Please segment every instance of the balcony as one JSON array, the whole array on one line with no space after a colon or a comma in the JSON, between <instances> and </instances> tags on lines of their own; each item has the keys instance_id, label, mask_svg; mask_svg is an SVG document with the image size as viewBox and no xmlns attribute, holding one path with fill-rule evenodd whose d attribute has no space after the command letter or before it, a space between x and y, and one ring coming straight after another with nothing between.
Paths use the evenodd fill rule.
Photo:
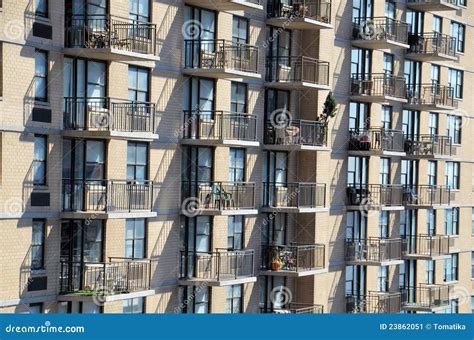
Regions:
<instances>
[{"instance_id":1,"label":"balcony","mask_svg":"<svg viewBox=\"0 0 474 340\"><path fill-rule=\"evenodd\" d=\"M326 200L326 184L306 183L279 183L267 182L263 184L263 190L264 198L262 212L269 212L294 213L314 213L328 211L325 206Z\"/></svg>"},{"instance_id":2,"label":"balcony","mask_svg":"<svg viewBox=\"0 0 474 340\"><path fill-rule=\"evenodd\" d=\"M446 285L422 284L416 287L410 287L401 289L402 295L402 309L405 311L430 312L430 313L443 310L450 307L450 287Z\"/></svg>"},{"instance_id":3,"label":"balcony","mask_svg":"<svg viewBox=\"0 0 474 340\"><path fill-rule=\"evenodd\" d=\"M457 102L454 97L454 88L445 86L429 84L423 84L421 85L408 85L407 95L408 103L405 107L409 109L425 111L436 110L455 110L457 107Z\"/></svg>"},{"instance_id":4,"label":"balcony","mask_svg":"<svg viewBox=\"0 0 474 340\"><path fill-rule=\"evenodd\" d=\"M388 17L376 17L374 18L355 18L353 24L353 45L360 48L371 49L407 49L411 46L408 45L408 24Z\"/></svg>"},{"instance_id":5,"label":"balcony","mask_svg":"<svg viewBox=\"0 0 474 340\"><path fill-rule=\"evenodd\" d=\"M149 103L136 102L111 98L86 98L66 97L65 99L63 118L63 135L76 137L95 138L116 138L146 140L152 141L159 138L156 133L155 110L155 104Z\"/></svg>"},{"instance_id":6,"label":"balcony","mask_svg":"<svg viewBox=\"0 0 474 340\"><path fill-rule=\"evenodd\" d=\"M443 186L417 185L419 186L411 186L405 187L404 192L404 199L405 205L410 206L422 208L430 208L438 206L444 206L448 207L451 203L451 190L449 187Z\"/></svg>"},{"instance_id":7,"label":"balcony","mask_svg":"<svg viewBox=\"0 0 474 340\"><path fill-rule=\"evenodd\" d=\"M403 246L402 250L404 259L425 260L434 260L443 259L449 257L453 238L449 236L441 235L419 235L415 236L411 236L404 238L402 242Z\"/></svg>"},{"instance_id":8,"label":"balcony","mask_svg":"<svg viewBox=\"0 0 474 340\"><path fill-rule=\"evenodd\" d=\"M372 237L367 239L350 239L346 240L346 262L352 265L383 266L396 265L403 263L402 256L402 244L401 239L389 239Z\"/></svg>"},{"instance_id":9,"label":"balcony","mask_svg":"<svg viewBox=\"0 0 474 340\"><path fill-rule=\"evenodd\" d=\"M146 181L141 183L135 181L117 180L69 180L63 180L63 218L77 218L79 213L80 215L88 214L100 218L148 217L152 217L157 214L152 212L155 196L154 189L154 183L150 181Z\"/></svg>"},{"instance_id":10,"label":"balcony","mask_svg":"<svg viewBox=\"0 0 474 340\"><path fill-rule=\"evenodd\" d=\"M373 103L383 103L396 102L407 103L407 92L405 78L403 77L399 77L389 74L382 74L373 73L369 74L353 74L351 81L351 100Z\"/></svg>"},{"instance_id":11,"label":"balcony","mask_svg":"<svg viewBox=\"0 0 474 340\"><path fill-rule=\"evenodd\" d=\"M64 53L71 56L111 61L145 62L150 62L152 67L159 59L156 38L156 25L139 21L107 15L74 15L66 19L65 40L65 46Z\"/></svg>"},{"instance_id":12,"label":"balcony","mask_svg":"<svg viewBox=\"0 0 474 340\"><path fill-rule=\"evenodd\" d=\"M456 53L456 38L439 33L426 33L419 35L410 35L408 40L409 42L410 48L406 56L412 60L424 62L439 61L455 61L458 59Z\"/></svg>"},{"instance_id":13,"label":"balcony","mask_svg":"<svg viewBox=\"0 0 474 340\"><path fill-rule=\"evenodd\" d=\"M325 262L325 245L321 244L313 244L311 245L276 245L262 246L262 263L261 274L269 276L302 277L315 275L328 272Z\"/></svg>"},{"instance_id":14,"label":"balcony","mask_svg":"<svg viewBox=\"0 0 474 340\"><path fill-rule=\"evenodd\" d=\"M122 299L130 298L130 294L142 296L153 294L155 292L151 288L151 261L146 259L142 260L132 259L110 258L108 262L101 263L97 262L77 262L61 259L60 266L60 276L59 285L60 295L59 300L64 301L91 300L97 296L103 296L104 302L120 300L120 294Z\"/></svg>"},{"instance_id":15,"label":"balcony","mask_svg":"<svg viewBox=\"0 0 474 340\"><path fill-rule=\"evenodd\" d=\"M299 303L290 303L280 307L266 308L261 308L261 313L268 314L324 314L324 305L319 305Z\"/></svg>"},{"instance_id":16,"label":"balcony","mask_svg":"<svg viewBox=\"0 0 474 340\"><path fill-rule=\"evenodd\" d=\"M224 182L190 181L186 180L182 182L182 210L185 215L194 212L205 215L254 215L258 214L258 210L256 206L256 184L244 182Z\"/></svg>"},{"instance_id":17,"label":"balcony","mask_svg":"<svg viewBox=\"0 0 474 340\"><path fill-rule=\"evenodd\" d=\"M212 111L194 110L192 111L184 111L184 114L182 143L188 145L201 145L212 146L216 145L229 146L260 146L257 136L257 115L242 113L232 113L220 111Z\"/></svg>"},{"instance_id":18,"label":"balcony","mask_svg":"<svg viewBox=\"0 0 474 340\"><path fill-rule=\"evenodd\" d=\"M305 120L291 120L284 126L278 126L278 124L270 121L265 124L265 149L269 150L284 151L329 151L327 144L327 125L321 122Z\"/></svg>"},{"instance_id":19,"label":"balcony","mask_svg":"<svg viewBox=\"0 0 474 340\"><path fill-rule=\"evenodd\" d=\"M458 10L462 7L457 6L457 0L407 0L407 6L412 9L425 12L432 11L449 11Z\"/></svg>"},{"instance_id":20,"label":"balcony","mask_svg":"<svg viewBox=\"0 0 474 340\"><path fill-rule=\"evenodd\" d=\"M401 293L376 292L370 292L365 295L350 295L346 296L346 309L347 313L379 314L398 314L401 310Z\"/></svg>"},{"instance_id":21,"label":"balcony","mask_svg":"<svg viewBox=\"0 0 474 340\"><path fill-rule=\"evenodd\" d=\"M247 283L256 282L257 279L254 272L254 250L242 250L230 251L222 249L218 249L214 252L191 252L181 251L180 272L179 284L184 285L199 285L205 283L210 286L224 286Z\"/></svg>"},{"instance_id":22,"label":"balcony","mask_svg":"<svg viewBox=\"0 0 474 340\"><path fill-rule=\"evenodd\" d=\"M295 56L291 57L268 57L266 60L266 86L286 90L303 90L307 89L326 90L330 90L329 81L329 62L319 60L312 58L301 56Z\"/></svg>"},{"instance_id":23,"label":"balcony","mask_svg":"<svg viewBox=\"0 0 474 340\"><path fill-rule=\"evenodd\" d=\"M267 24L281 28L303 30L310 30L329 29L333 28L331 20L332 1L312 0L294 0L289 2L289 4L283 3L279 0L268 1Z\"/></svg>"},{"instance_id":24,"label":"balcony","mask_svg":"<svg viewBox=\"0 0 474 340\"><path fill-rule=\"evenodd\" d=\"M347 193L349 206L360 207L364 208L366 210L403 210L404 202L403 200L404 196L404 187L401 185L391 185L369 184L357 184L353 185L349 185L347 189Z\"/></svg>"},{"instance_id":25,"label":"balcony","mask_svg":"<svg viewBox=\"0 0 474 340\"><path fill-rule=\"evenodd\" d=\"M456 154L456 149L452 142L452 137L443 136L435 135L418 135L413 138L406 138L405 143L405 150L408 155L417 158L443 158L445 159L450 158Z\"/></svg>"},{"instance_id":26,"label":"balcony","mask_svg":"<svg viewBox=\"0 0 474 340\"><path fill-rule=\"evenodd\" d=\"M185 0L186 4L192 5L216 11L256 11L263 10L263 0L215 0L211 1L193 0Z\"/></svg>"},{"instance_id":27,"label":"balcony","mask_svg":"<svg viewBox=\"0 0 474 340\"><path fill-rule=\"evenodd\" d=\"M225 78L262 78L258 71L258 47L240 43L224 40L185 40L185 64L183 74L220 79Z\"/></svg>"},{"instance_id":28,"label":"balcony","mask_svg":"<svg viewBox=\"0 0 474 340\"><path fill-rule=\"evenodd\" d=\"M352 153L364 155L376 154L390 156L405 156L404 143L405 139L403 130L391 130L380 128L376 129L353 129L349 131L350 136L349 141L349 149Z\"/></svg>"}]
</instances>

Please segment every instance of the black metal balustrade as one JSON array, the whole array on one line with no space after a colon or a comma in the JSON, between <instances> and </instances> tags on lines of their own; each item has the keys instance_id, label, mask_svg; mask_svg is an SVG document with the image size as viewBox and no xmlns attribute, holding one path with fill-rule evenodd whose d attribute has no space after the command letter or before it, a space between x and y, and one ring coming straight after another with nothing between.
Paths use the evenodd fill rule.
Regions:
<instances>
[{"instance_id":1,"label":"black metal balustrade","mask_svg":"<svg viewBox=\"0 0 474 340\"><path fill-rule=\"evenodd\" d=\"M257 141L257 116L252 114L240 113L231 113L220 111L191 110L193 111L184 111L183 134L183 139L188 140L207 140L214 141L233 140L238 141L253 142Z\"/></svg>"},{"instance_id":2,"label":"black metal balustrade","mask_svg":"<svg viewBox=\"0 0 474 340\"><path fill-rule=\"evenodd\" d=\"M324 305L319 305L300 303L290 303L279 307L275 307L261 308L261 313L270 314L324 314Z\"/></svg>"},{"instance_id":3,"label":"black metal balustrade","mask_svg":"<svg viewBox=\"0 0 474 340\"><path fill-rule=\"evenodd\" d=\"M405 77L398 77L390 74L374 73L369 74L353 74L351 81L351 95L354 96L379 97L391 97L404 100L407 98L407 91Z\"/></svg>"},{"instance_id":4,"label":"black metal balustrade","mask_svg":"<svg viewBox=\"0 0 474 340\"><path fill-rule=\"evenodd\" d=\"M369 184L353 184L348 186L347 191L349 205L356 205L365 206L368 210L372 207L387 206L403 206L404 188L402 185L391 185Z\"/></svg>"},{"instance_id":5,"label":"black metal balustrade","mask_svg":"<svg viewBox=\"0 0 474 340\"><path fill-rule=\"evenodd\" d=\"M63 125L64 129L71 130L98 131L137 132L143 132L154 133L156 128L156 124L155 120L156 114L154 103L138 102L116 99L107 97L103 98L90 98L66 97L64 105Z\"/></svg>"},{"instance_id":6,"label":"black metal balustrade","mask_svg":"<svg viewBox=\"0 0 474 340\"><path fill-rule=\"evenodd\" d=\"M430 206L441 205L450 205L451 201L451 190L449 187L445 186L417 185L419 186L406 186L404 190L404 201L406 205Z\"/></svg>"},{"instance_id":7,"label":"black metal balustrade","mask_svg":"<svg viewBox=\"0 0 474 340\"><path fill-rule=\"evenodd\" d=\"M404 132L400 130L395 130L379 128L375 129L353 129L349 131L350 136L349 143L349 150L360 151L376 151L399 152L404 152L405 139Z\"/></svg>"},{"instance_id":8,"label":"black metal balustrade","mask_svg":"<svg viewBox=\"0 0 474 340\"><path fill-rule=\"evenodd\" d=\"M299 273L317 270L321 270L325 268L325 245L321 244L315 244L311 245L272 245L262 246L262 270L267 270L277 272L281 271L288 272Z\"/></svg>"},{"instance_id":9,"label":"black metal balustrade","mask_svg":"<svg viewBox=\"0 0 474 340\"><path fill-rule=\"evenodd\" d=\"M114 258L109 258L109 262L89 262L69 261L66 259L61 259L60 266L60 294L73 294L88 295L99 294L110 295L130 293L150 289L151 281L151 261L146 259L140 260L136 259Z\"/></svg>"},{"instance_id":10,"label":"black metal balustrade","mask_svg":"<svg viewBox=\"0 0 474 340\"><path fill-rule=\"evenodd\" d=\"M66 19L65 42L66 48L84 48L97 49L112 48L128 52L133 52L142 54L157 55L156 25L150 23L107 15L72 15Z\"/></svg>"},{"instance_id":11,"label":"black metal balustrade","mask_svg":"<svg viewBox=\"0 0 474 340\"><path fill-rule=\"evenodd\" d=\"M401 260L402 254L402 241L400 238L392 239L378 238L373 237L366 239L350 239L346 240L346 261L353 262L385 262Z\"/></svg>"},{"instance_id":12,"label":"black metal balustrade","mask_svg":"<svg viewBox=\"0 0 474 340\"><path fill-rule=\"evenodd\" d=\"M454 108L457 106L457 102L454 97L454 88L446 86L434 84L425 84L415 85L409 84L407 87L407 97L409 105L416 105L438 107Z\"/></svg>"},{"instance_id":13,"label":"black metal balustrade","mask_svg":"<svg viewBox=\"0 0 474 340\"><path fill-rule=\"evenodd\" d=\"M180 278L184 280L191 280L214 281L218 282L245 278L254 277L254 250L237 250L217 249L217 252L203 252L181 251L180 256Z\"/></svg>"},{"instance_id":14,"label":"black metal balustrade","mask_svg":"<svg viewBox=\"0 0 474 340\"><path fill-rule=\"evenodd\" d=\"M263 183L264 205L265 207L278 208L324 208L326 201L326 184L304 183L282 183L266 182Z\"/></svg>"},{"instance_id":15,"label":"black metal balustrade","mask_svg":"<svg viewBox=\"0 0 474 340\"><path fill-rule=\"evenodd\" d=\"M281 0L268 0L267 18L283 18L291 22L301 18L302 19L309 19L329 24L331 23L331 19L332 1L322 0L291 0L284 4Z\"/></svg>"},{"instance_id":16,"label":"black metal balustrade","mask_svg":"<svg viewBox=\"0 0 474 340\"><path fill-rule=\"evenodd\" d=\"M408 53L418 54L435 55L444 55L450 57L456 57L456 38L437 32L432 33L416 34L410 34L408 40L410 47Z\"/></svg>"},{"instance_id":17,"label":"black metal balustrade","mask_svg":"<svg viewBox=\"0 0 474 340\"><path fill-rule=\"evenodd\" d=\"M396 293L369 292L368 294L364 295L346 295L346 311L349 313L356 313L379 314L389 314L400 313L401 309L401 293Z\"/></svg>"},{"instance_id":18,"label":"black metal balustrade","mask_svg":"<svg viewBox=\"0 0 474 340\"><path fill-rule=\"evenodd\" d=\"M404 22L387 17L376 17L372 18L353 18L353 37L355 40L378 41L392 41L403 44L408 44L408 33L409 25Z\"/></svg>"},{"instance_id":19,"label":"black metal balustrade","mask_svg":"<svg viewBox=\"0 0 474 340\"><path fill-rule=\"evenodd\" d=\"M305 120L292 120L286 125L281 127L272 122L267 122L265 126L265 144L270 145L303 146L327 146L327 124L321 122Z\"/></svg>"},{"instance_id":20,"label":"black metal balustrade","mask_svg":"<svg viewBox=\"0 0 474 340\"><path fill-rule=\"evenodd\" d=\"M405 152L410 155L414 156L423 157L446 156L452 156L455 151L453 144L452 137L435 135L418 135L414 137L406 137L405 142Z\"/></svg>"},{"instance_id":21,"label":"black metal balustrade","mask_svg":"<svg viewBox=\"0 0 474 340\"><path fill-rule=\"evenodd\" d=\"M410 236L403 238L402 243L402 252L404 256L438 257L436 256L449 255L450 253L451 241L450 236L444 235L418 235L416 236Z\"/></svg>"},{"instance_id":22,"label":"black metal balustrade","mask_svg":"<svg viewBox=\"0 0 474 340\"><path fill-rule=\"evenodd\" d=\"M439 308L448 307L450 306L450 287L446 285L420 284L419 286L413 287L407 287L401 288L402 305L405 309L428 310Z\"/></svg>"},{"instance_id":23,"label":"black metal balustrade","mask_svg":"<svg viewBox=\"0 0 474 340\"><path fill-rule=\"evenodd\" d=\"M266 60L266 82L293 83L302 83L300 82L316 85L329 86L329 62L323 61L317 59L301 56L294 56L290 57L268 57Z\"/></svg>"},{"instance_id":24,"label":"black metal balustrade","mask_svg":"<svg viewBox=\"0 0 474 340\"><path fill-rule=\"evenodd\" d=\"M223 70L232 70L250 73L258 73L258 47L251 45L224 40L185 40L185 68L222 71Z\"/></svg>"},{"instance_id":25,"label":"black metal balustrade","mask_svg":"<svg viewBox=\"0 0 474 340\"><path fill-rule=\"evenodd\" d=\"M72 212L82 211L87 212L120 212L143 211L151 211L154 203L154 183L150 181L138 182L133 180L129 181L123 180L71 180L65 179L63 182L63 211Z\"/></svg>"}]
</instances>

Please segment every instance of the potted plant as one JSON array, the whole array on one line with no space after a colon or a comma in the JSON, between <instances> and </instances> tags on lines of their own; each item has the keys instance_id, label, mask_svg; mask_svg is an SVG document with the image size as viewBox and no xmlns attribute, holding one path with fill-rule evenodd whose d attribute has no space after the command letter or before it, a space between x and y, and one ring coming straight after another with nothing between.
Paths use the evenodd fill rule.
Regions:
<instances>
[{"instance_id":1,"label":"potted plant","mask_svg":"<svg viewBox=\"0 0 474 340\"><path fill-rule=\"evenodd\" d=\"M270 248L271 268L271 270L274 271L279 271L282 267L283 264L280 258L277 245Z\"/></svg>"},{"instance_id":2,"label":"potted plant","mask_svg":"<svg viewBox=\"0 0 474 340\"><path fill-rule=\"evenodd\" d=\"M332 92L330 92L327 96L325 101L323 105L323 113L320 115L318 120L326 124L328 123L329 119L335 117L336 113L337 113L338 107L336 100Z\"/></svg>"}]
</instances>

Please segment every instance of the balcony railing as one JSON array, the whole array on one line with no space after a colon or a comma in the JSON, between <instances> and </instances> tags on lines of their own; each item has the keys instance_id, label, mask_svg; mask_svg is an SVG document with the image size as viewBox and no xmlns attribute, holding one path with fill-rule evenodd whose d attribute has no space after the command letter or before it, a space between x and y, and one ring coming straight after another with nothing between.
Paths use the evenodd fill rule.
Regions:
<instances>
[{"instance_id":1,"label":"balcony railing","mask_svg":"<svg viewBox=\"0 0 474 340\"><path fill-rule=\"evenodd\" d=\"M402 255L402 246L401 239L392 239L376 238L372 237L367 239L350 239L346 240L346 261L353 262L386 262L400 260Z\"/></svg>"},{"instance_id":2,"label":"balcony railing","mask_svg":"<svg viewBox=\"0 0 474 340\"><path fill-rule=\"evenodd\" d=\"M256 187L255 183L239 182L226 182L188 181L186 180L182 182L182 195L183 203L190 199L194 201L197 205L196 209L202 212L209 210L226 211L244 209L256 209Z\"/></svg>"},{"instance_id":3,"label":"balcony railing","mask_svg":"<svg viewBox=\"0 0 474 340\"><path fill-rule=\"evenodd\" d=\"M142 132L154 133L156 128L155 121L155 104L151 103L137 102L108 98L88 98L66 97L64 107L64 114L63 119L64 129L73 130L96 131Z\"/></svg>"},{"instance_id":4,"label":"balcony railing","mask_svg":"<svg viewBox=\"0 0 474 340\"><path fill-rule=\"evenodd\" d=\"M408 44L408 29L409 27L407 23L387 17L375 17L373 18L354 18L353 27L353 37L355 40L378 41L392 41L403 44Z\"/></svg>"},{"instance_id":5,"label":"balcony railing","mask_svg":"<svg viewBox=\"0 0 474 340\"><path fill-rule=\"evenodd\" d=\"M257 115L241 113L229 113L221 111L214 111L194 110L192 111L184 111L183 134L183 139L188 140L205 140L214 141L233 140L238 141L253 142L257 141Z\"/></svg>"},{"instance_id":6,"label":"balcony railing","mask_svg":"<svg viewBox=\"0 0 474 340\"><path fill-rule=\"evenodd\" d=\"M376 206L403 206L404 188L402 185L391 185L369 184L357 184L353 185L348 185L347 192L349 203L349 205L360 205L369 208Z\"/></svg>"},{"instance_id":7,"label":"balcony railing","mask_svg":"<svg viewBox=\"0 0 474 340\"><path fill-rule=\"evenodd\" d=\"M300 18L303 19L309 19L329 24L331 23L331 17L332 1L316 0L290 0L288 4L284 3L280 0L270 0L268 3L268 7L267 14L268 18L283 18L289 21L293 21Z\"/></svg>"},{"instance_id":8,"label":"balcony railing","mask_svg":"<svg viewBox=\"0 0 474 340\"><path fill-rule=\"evenodd\" d=\"M364 130L358 129L349 130L350 135L349 146L349 150L360 151L376 151L399 152L404 152L404 132L400 130L391 130L380 128L376 129L368 129Z\"/></svg>"},{"instance_id":9,"label":"balcony railing","mask_svg":"<svg viewBox=\"0 0 474 340\"><path fill-rule=\"evenodd\" d=\"M254 46L225 40L185 40L185 68L194 69L213 70L217 71L224 70L232 70L251 73L258 73L258 47Z\"/></svg>"},{"instance_id":10,"label":"balcony railing","mask_svg":"<svg viewBox=\"0 0 474 340\"><path fill-rule=\"evenodd\" d=\"M103 212L128 212L140 210L143 211L151 211L153 207L154 197L154 183L150 181L139 182L135 181L107 180L66 180L63 180L63 211L70 212L80 211Z\"/></svg>"},{"instance_id":11,"label":"balcony railing","mask_svg":"<svg viewBox=\"0 0 474 340\"><path fill-rule=\"evenodd\" d=\"M62 259L60 265L60 294L72 294L76 293L82 295L103 294L107 295L122 294L146 290L150 289L151 279L151 264L150 260L123 259L117 258L109 258L109 262L102 263L96 262L80 262L70 261Z\"/></svg>"},{"instance_id":12,"label":"balcony railing","mask_svg":"<svg viewBox=\"0 0 474 340\"><path fill-rule=\"evenodd\" d=\"M454 89L451 87L441 85L433 84L427 84L415 85L409 84L407 87L407 97L409 105L416 105L449 107L456 108L457 102L454 97Z\"/></svg>"},{"instance_id":13,"label":"balcony railing","mask_svg":"<svg viewBox=\"0 0 474 340\"><path fill-rule=\"evenodd\" d=\"M458 1L460 0L407 0L408 5L419 5L421 6L426 5L428 9L429 8L433 10L439 9L443 6L450 6L448 7L452 9L458 7Z\"/></svg>"},{"instance_id":14,"label":"balcony railing","mask_svg":"<svg viewBox=\"0 0 474 340\"><path fill-rule=\"evenodd\" d=\"M403 239L402 242L403 246L402 251L405 256L410 256L435 257L450 254L450 248L451 244L450 240L450 236L442 235L418 235L416 236L410 236Z\"/></svg>"},{"instance_id":15,"label":"balcony railing","mask_svg":"<svg viewBox=\"0 0 474 340\"><path fill-rule=\"evenodd\" d=\"M379 314L390 314L399 313L401 310L401 293L396 293L369 292L367 295L350 295L346 296L346 311L349 313L356 313Z\"/></svg>"},{"instance_id":16,"label":"balcony railing","mask_svg":"<svg viewBox=\"0 0 474 340\"><path fill-rule=\"evenodd\" d=\"M353 74L351 82L351 95L356 96L383 97L391 97L401 99L406 99L407 95L405 77L399 77L389 74L382 74L372 73L370 74Z\"/></svg>"},{"instance_id":17,"label":"balcony railing","mask_svg":"<svg viewBox=\"0 0 474 340\"><path fill-rule=\"evenodd\" d=\"M265 308L261 308L261 313L280 314L324 314L324 308L322 305L318 305L299 303L290 303L281 307Z\"/></svg>"},{"instance_id":18,"label":"balcony railing","mask_svg":"<svg viewBox=\"0 0 474 340\"><path fill-rule=\"evenodd\" d=\"M231 251L219 249L215 252L193 252L181 251L180 272L180 278L184 280L191 280L214 281L219 282L251 277L255 276L254 271L254 250L241 250Z\"/></svg>"},{"instance_id":19,"label":"balcony railing","mask_svg":"<svg viewBox=\"0 0 474 340\"><path fill-rule=\"evenodd\" d=\"M272 122L267 122L265 126L265 144L270 145L303 146L327 146L327 125L321 122L304 120L293 120L286 126L277 126Z\"/></svg>"},{"instance_id":20,"label":"balcony railing","mask_svg":"<svg viewBox=\"0 0 474 340\"><path fill-rule=\"evenodd\" d=\"M316 85L329 86L329 62L319 60L312 58L301 56L294 56L290 57L268 57L266 61L266 81L269 82L287 83L302 82Z\"/></svg>"},{"instance_id":21,"label":"balcony railing","mask_svg":"<svg viewBox=\"0 0 474 340\"><path fill-rule=\"evenodd\" d=\"M402 306L406 308L422 309L426 309L428 310L438 308L448 307L450 304L450 287L445 285L420 284L419 286L415 287L406 287L401 289L402 295Z\"/></svg>"},{"instance_id":22,"label":"balcony railing","mask_svg":"<svg viewBox=\"0 0 474 340\"><path fill-rule=\"evenodd\" d=\"M65 46L68 48L86 48L95 49L112 48L128 52L157 55L156 30L156 25L126 18L115 17L108 15L73 15L67 19L65 37Z\"/></svg>"},{"instance_id":23,"label":"balcony railing","mask_svg":"<svg viewBox=\"0 0 474 340\"><path fill-rule=\"evenodd\" d=\"M281 271L288 272L299 273L317 270L321 270L325 268L325 245L321 244L316 244L312 245L291 245L287 246L283 245L276 245L262 246L262 269L276 272Z\"/></svg>"},{"instance_id":24,"label":"balcony railing","mask_svg":"<svg viewBox=\"0 0 474 340\"><path fill-rule=\"evenodd\" d=\"M430 206L441 205L450 205L451 201L451 190L449 187L443 186L417 185L419 186L409 186L405 187L404 192L404 200L405 204L410 205Z\"/></svg>"},{"instance_id":25,"label":"balcony railing","mask_svg":"<svg viewBox=\"0 0 474 340\"><path fill-rule=\"evenodd\" d=\"M452 137L435 135L418 135L413 138L407 137L405 141L405 150L407 154L414 156L424 157L445 156L452 156L454 153L454 148L452 140Z\"/></svg>"},{"instance_id":26,"label":"balcony railing","mask_svg":"<svg viewBox=\"0 0 474 340\"><path fill-rule=\"evenodd\" d=\"M264 206L274 208L324 208L326 201L326 184L302 183L273 183L265 182L263 190L264 196Z\"/></svg>"},{"instance_id":27,"label":"balcony railing","mask_svg":"<svg viewBox=\"0 0 474 340\"><path fill-rule=\"evenodd\" d=\"M431 55L435 55L439 54L444 55L451 57L456 57L456 38L444 34L433 32L435 33L426 33L419 35L410 35L408 40L409 42L410 48L408 53L421 54Z\"/></svg>"}]
</instances>

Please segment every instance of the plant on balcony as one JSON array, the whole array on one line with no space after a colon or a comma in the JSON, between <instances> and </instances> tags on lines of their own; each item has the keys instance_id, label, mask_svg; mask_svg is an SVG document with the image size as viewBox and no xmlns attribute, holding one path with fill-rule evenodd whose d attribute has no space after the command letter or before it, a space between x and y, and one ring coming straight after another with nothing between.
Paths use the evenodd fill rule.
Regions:
<instances>
[{"instance_id":1,"label":"plant on balcony","mask_svg":"<svg viewBox=\"0 0 474 340\"><path fill-rule=\"evenodd\" d=\"M323 112L319 117L319 121L324 123L327 124L331 118L335 117L336 113L337 113L338 107L336 100L332 92L330 92L326 98L326 99L323 105Z\"/></svg>"},{"instance_id":2,"label":"plant on balcony","mask_svg":"<svg viewBox=\"0 0 474 340\"><path fill-rule=\"evenodd\" d=\"M277 246L273 246L270 250L270 255L271 263L270 261L272 271L278 271L282 268L283 264L283 263L280 258L278 248Z\"/></svg>"}]
</instances>

